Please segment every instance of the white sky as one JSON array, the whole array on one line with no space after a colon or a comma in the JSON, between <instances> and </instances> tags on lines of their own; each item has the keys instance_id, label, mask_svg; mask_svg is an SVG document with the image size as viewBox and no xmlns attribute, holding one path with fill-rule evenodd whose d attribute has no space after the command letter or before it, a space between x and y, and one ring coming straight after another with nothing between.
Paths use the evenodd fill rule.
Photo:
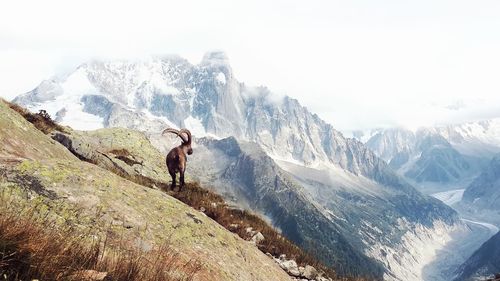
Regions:
<instances>
[{"instance_id":1,"label":"white sky","mask_svg":"<svg viewBox=\"0 0 500 281\"><path fill-rule=\"evenodd\" d=\"M265 85L275 92L295 97L303 104L339 129L344 131L392 126L410 127L500 117L500 0L463 1L459 0L409 0L251 1L112 1L46 1L4 1L0 6L0 96L10 99L37 86L42 79L69 71L90 58L99 57L141 58L156 54L179 54L194 63L198 63L205 52L213 49L226 50L237 78L249 85Z\"/></svg>"}]
</instances>

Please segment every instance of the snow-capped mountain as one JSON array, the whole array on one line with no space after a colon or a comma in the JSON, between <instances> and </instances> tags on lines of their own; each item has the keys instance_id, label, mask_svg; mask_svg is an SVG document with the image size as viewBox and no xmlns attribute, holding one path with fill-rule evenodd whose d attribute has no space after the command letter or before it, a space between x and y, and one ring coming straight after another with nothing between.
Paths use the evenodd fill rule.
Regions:
<instances>
[{"instance_id":1,"label":"snow-capped mountain","mask_svg":"<svg viewBox=\"0 0 500 281\"><path fill-rule=\"evenodd\" d=\"M414 149L416 145L416 136L412 131L400 128L394 128L392 129L382 130L373 135L365 144L376 153L380 157L384 159L387 163L391 163L394 157L402 157L402 155L410 155Z\"/></svg>"},{"instance_id":2,"label":"snow-capped mountain","mask_svg":"<svg viewBox=\"0 0 500 281\"><path fill-rule=\"evenodd\" d=\"M236 80L225 54L218 52L207 53L198 66L176 56L155 58L148 61L94 61L82 65L75 71L64 76L45 81L32 91L17 97L14 101L34 111L44 109L60 123L82 130L116 126L136 129L147 132L157 147L163 147L158 135L166 126L188 127L197 138L208 136L213 140L200 140L190 168L193 177L210 182L230 199L266 216L290 238L345 274L353 270L356 264L357 274L385 277L389 280L420 280L423 267L431 260L430 255L444 245L442 236L455 230L457 223L456 213L436 199L424 196L391 170L385 162L359 141L346 137L290 97L278 98L265 87L250 87ZM416 240L430 248L423 251Z\"/></svg>"},{"instance_id":3,"label":"snow-capped mountain","mask_svg":"<svg viewBox=\"0 0 500 281\"><path fill-rule=\"evenodd\" d=\"M456 149L463 154L468 155L472 155L489 158L493 157L494 154L500 152L500 118L496 118L487 120L475 122L470 122L461 124L444 126L435 128L435 131L449 141L453 146Z\"/></svg>"},{"instance_id":4,"label":"snow-capped mountain","mask_svg":"<svg viewBox=\"0 0 500 281\"><path fill-rule=\"evenodd\" d=\"M415 136L419 131L439 135L445 139L451 146L462 154L472 156L490 158L500 151L500 117L486 120L430 127L423 127L413 131L401 128L377 129L367 132L357 132L354 136L361 136L360 139L385 160L389 162L393 155L397 154L398 150L409 146L411 147L415 142Z\"/></svg>"},{"instance_id":5,"label":"snow-capped mountain","mask_svg":"<svg viewBox=\"0 0 500 281\"><path fill-rule=\"evenodd\" d=\"M367 141L366 145L378 155L386 160L392 168L411 181L419 183L423 183L427 182L444 184L449 183L455 183L474 176L479 173L485 161L480 158L475 156L462 154L442 135L435 129L422 128L415 132L403 129L390 129L380 131L374 135Z\"/></svg>"},{"instance_id":6,"label":"snow-capped mountain","mask_svg":"<svg viewBox=\"0 0 500 281\"><path fill-rule=\"evenodd\" d=\"M418 159L425 149L419 146L423 139L438 141L442 145L447 148L448 167L437 168L446 174L445 178L459 178L458 173L464 172L468 177L467 170L468 170L466 162L473 160L470 166L474 166L478 159L491 159L495 154L500 152L500 118L494 118L494 119L443 126L421 128L414 132L409 130L398 128L376 130L366 142L366 145L378 155L388 162L394 169L399 169L406 163L411 162L411 159ZM480 161L479 169L485 165L487 161ZM437 162L445 163L447 159L441 159ZM449 169L455 170L448 173ZM414 165L410 163L406 167ZM477 169L473 169L477 173Z\"/></svg>"}]
</instances>

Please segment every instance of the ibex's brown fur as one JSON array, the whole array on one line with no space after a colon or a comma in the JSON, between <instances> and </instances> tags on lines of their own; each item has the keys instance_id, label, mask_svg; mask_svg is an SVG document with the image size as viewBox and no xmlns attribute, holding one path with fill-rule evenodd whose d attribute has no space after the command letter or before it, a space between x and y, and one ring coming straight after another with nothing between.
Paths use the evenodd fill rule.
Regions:
<instances>
[{"instance_id":1,"label":"ibex's brown fur","mask_svg":"<svg viewBox=\"0 0 500 281\"><path fill-rule=\"evenodd\" d=\"M192 140L190 131L186 129L177 130L171 128L167 128L161 133L163 134L167 132L174 133L182 139L182 144L174 148L167 154L166 159L166 163L170 176L171 174L172 180L171 189L173 190L176 185L176 173L179 172L180 176L180 183L179 192L183 188L185 184L184 179L184 174L186 169L187 155L191 155L193 152L191 145L191 140Z\"/></svg>"}]
</instances>

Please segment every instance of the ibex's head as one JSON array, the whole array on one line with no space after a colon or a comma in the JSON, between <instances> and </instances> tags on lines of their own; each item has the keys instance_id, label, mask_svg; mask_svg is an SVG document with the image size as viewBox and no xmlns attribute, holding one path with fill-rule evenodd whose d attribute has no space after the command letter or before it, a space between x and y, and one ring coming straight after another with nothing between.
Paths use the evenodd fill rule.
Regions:
<instances>
[{"instance_id":1,"label":"ibex's head","mask_svg":"<svg viewBox=\"0 0 500 281\"><path fill-rule=\"evenodd\" d=\"M171 128L167 128L161 133L163 134L167 132L173 133L180 137L182 139L182 143L181 145L184 151L190 156L193 152L193 148L192 150L191 143L192 137L190 131L184 128L180 130L178 130Z\"/></svg>"}]
</instances>

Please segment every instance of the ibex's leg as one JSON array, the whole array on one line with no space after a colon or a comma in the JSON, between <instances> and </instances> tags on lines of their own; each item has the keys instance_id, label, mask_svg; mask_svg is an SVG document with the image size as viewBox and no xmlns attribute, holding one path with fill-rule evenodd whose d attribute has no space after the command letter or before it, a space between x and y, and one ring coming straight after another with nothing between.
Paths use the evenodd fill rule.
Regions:
<instances>
[{"instance_id":1,"label":"ibex's leg","mask_svg":"<svg viewBox=\"0 0 500 281\"><path fill-rule=\"evenodd\" d=\"M170 174L172 179L171 190L173 190L175 188L176 184L176 173L171 171L169 171L169 175Z\"/></svg>"},{"instance_id":2,"label":"ibex's leg","mask_svg":"<svg viewBox=\"0 0 500 281\"><path fill-rule=\"evenodd\" d=\"M181 191L185 184L184 179L184 171L181 171L180 174L180 184L179 191Z\"/></svg>"}]
</instances>

